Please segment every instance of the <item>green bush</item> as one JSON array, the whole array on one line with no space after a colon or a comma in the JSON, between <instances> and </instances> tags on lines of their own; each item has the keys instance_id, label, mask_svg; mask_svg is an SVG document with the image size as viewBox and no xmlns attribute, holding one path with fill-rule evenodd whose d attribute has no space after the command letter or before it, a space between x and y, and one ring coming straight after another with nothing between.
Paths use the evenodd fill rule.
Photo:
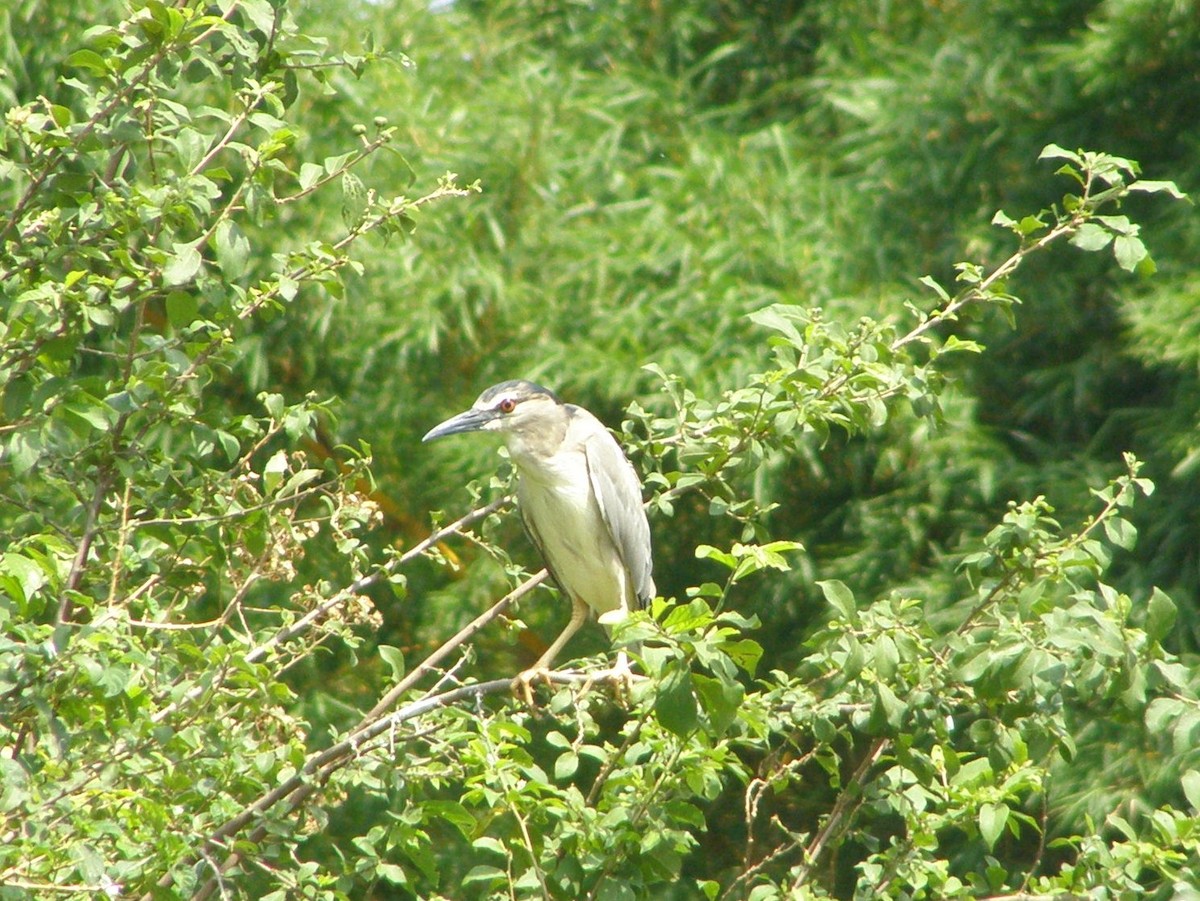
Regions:
<instances>
[{"instance_id":1,"label":"green bush","mask_svg":"<svg viewBox=\"0 0 1200 901\"><path fill-rule=\"evenodd\" d=\"M1024 132L1011 157L988 157L988 124L1047 73L1013 59L1021 40L1082 41L1088 53L1073 61L1087 96L1121 89L1098 62L1132 53L1155 18L1132 3L1097 7L1110 29L1080 38L1085 9L1047 3L1053 28L1000 3L983 25L1006 22L997 73L1021 71L1029 82L977 81L965 99L949 90L959 57L925 52L940 40L980 72L988 48L965 11L899 7L863 31L876 7L779 4L772 17L735 4L618 5L605 17L583 5L463 4L439 14L365 6L323 8L263 0L77 5L81 27L32 0L8 10L0 224L0 896L561 898L1186 897L1200 881L1197 669L1150 555L1136 555L1139 510L1159 502L1146 470L1191 477L1185 394L1145 431L1174 437L1145 467L1132 453L1089 456L1057 430L1062 371L1046 373L1045 448L1024 457L987 427L992 327L1031 316L1015 297L1085 273L1124 286L1154 270L1144 241L1179 191L1120 155L1068 150ZM554 677L531 710L509 697L509 682L547 607L516 604L548 592L513 560L506 474L452 488L493 469L478 449L405 454L444 406L517 368L567 387L616 424L644 476L665 599L617 629L616 643L636 647L642 675L623 696L593 657ZM1141 362L1187 369L1193 316L1154 287L1112 301ZM967 121L975 152L938 191L905 143L934 127L900 127L906 93L923 78L940 79L930 119ZM1183 25L1156 31L1171 67L1187 62ZM1001 192L957 193L1002 162ZM468 501L469 512L427 515L429 506ZM975 243L952 251L956 218ZM1163 282L1189 283L1164 255ZM373 37L358 48L343 33L361 26ZM1184 224L1163 245L1188 247ZM856 81L863 65L889 77Z\"/></svg>"}]
</instances>

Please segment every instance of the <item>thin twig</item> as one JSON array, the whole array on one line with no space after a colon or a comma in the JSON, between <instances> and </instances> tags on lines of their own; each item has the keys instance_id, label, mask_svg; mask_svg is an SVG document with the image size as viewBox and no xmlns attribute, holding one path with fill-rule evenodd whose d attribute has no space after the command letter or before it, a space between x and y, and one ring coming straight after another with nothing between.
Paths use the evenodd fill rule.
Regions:
<instances>
[{"instance_id":1,"label":"thin twig","mask_svg":"<svg viewBox=\"0 0 1200 901\"><path fill-rule=\"evenodd\" d=\"M316 792L334 772L362 754L369 742L400 724L442 707L452 706L462 701L511 692L512 678L503 678L459 687L435 696L422 698L389 715L376 717L368 723L369 715L341 741L324 751L311 756L298 773L257 800L213 832L203 847L220 847L252 821L280 803L287 801L287 808L280 816L291 813ZM608 670L597 673L555 671L544 675L551 683L584 685L623 681L627 676L623 671ZM216 887L217 878L214 874L193 896L198 901L209 897ZM216 869L225 874L241 857L235 852ZM247 841L254 845L265 833L265 826L259 825L248 835ZM158 881L158 888L168 888L175 883L169 872ZM142 901L151 901L153 893L143 895Z\"/></svg>"}]
</instances>

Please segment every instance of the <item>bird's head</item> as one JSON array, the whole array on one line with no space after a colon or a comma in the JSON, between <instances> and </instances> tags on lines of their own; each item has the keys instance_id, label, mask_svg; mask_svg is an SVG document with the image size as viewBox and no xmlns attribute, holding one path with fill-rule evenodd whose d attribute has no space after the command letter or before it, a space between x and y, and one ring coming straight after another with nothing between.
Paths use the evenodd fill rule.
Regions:
<instances>
[{"instance_id":1,"label":"bird's head","mask_svg":"<svg viewBox=\"0 0 1200 901\"><path fill-rule=\"evenodd\" d=\"M509 380L486 389L469 409L450 418L431 429L421 440L429 441L450 435L478 431L498 432L508 439L515 438L526 439L532 435L560 433L567 416L562 403L552 391L540 385L524 380Z\"/></svg>"}]
</instances>

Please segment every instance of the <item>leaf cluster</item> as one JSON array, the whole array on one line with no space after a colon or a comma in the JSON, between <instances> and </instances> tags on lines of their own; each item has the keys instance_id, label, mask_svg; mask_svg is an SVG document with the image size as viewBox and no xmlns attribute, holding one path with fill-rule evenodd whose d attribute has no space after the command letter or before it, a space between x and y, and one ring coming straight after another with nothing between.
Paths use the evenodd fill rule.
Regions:
<instances>
[{"instance_id":1,"label":"leaf cluster","mask_svg":"<svg viewBox=\"0 0 1200 901\"><path fill-rule=\"evenodd\" d=\"M462 43L410 81L411 54L333 47L292 16L320 10L264 0L168 5L152 0L116 10L100 4L51 74L24 37L30 71L12 87L0 139L0 402L0 896L573 898L1002 897L1168 894L1200 883L1197 668L1171 648L1180 611L1166 590L1130 590L1113 577L1142 534L1133 511L1160 496L1132 453L1116 474L1070 473L1090 506L1062 511L1040 490L979 516L936 471L964 449L973 411L948 385L965 360L987 359L979 333L1022 312L1016 287L1053 245L1067 244L1144 278L1153 271L1138 203L1181 196L1124 156L1045 145L1071 193L994 216L999 261L923 267L882 237L874 260L901 259L919 299L901 306L889 291L842 300L856 276L826 277L864 245L838 241L837 215L916 200L932 181L952 198L975 170L903 151L904 191L822 193L784 114L799 109L850 148L843 165L892 159L900 137L932 133L889 102L931 64L944 74L934 108L963 103L957 61L981 43L959 15L932 21L955 54L919 59L883 37L928 40L931 11L897 7L868 42L836 30L833 7L786 4L757 19L736 4L617 5L611 19L573 3L549 16L509 3L403 19L422 38ZM544 593L545 572L528 576L505 551L506 478L470 487L475 509L425 525L425 484L412 488L418 523L374 483L398 463L375 464L366 425L397 447L448 393L522 364L534 351L584 393L656 391L626 409L624 430L656 520L680 527L657 547L667 596L613 630L641 674L629 680L589 658L550 676L533 710L517 705L490 646L519 603ZM835 455L862 467L921 473L923 510L893 518L911 495L863 492L827 507L864 510L859 548L834 554L787 502L817 495ZM446 98L498 82L473 143ZM882 48L897 64L887 78L831 78ZM411 105L402 128L372 107L384 87ZM470 171L499 196L478 198L446 171ZM973 91L993 91L1015 67L1008 56ZM491 607L462 626L464 602L486 597ZM1116 28L1103 52L1133 52ZM434 200L471 197L423 219ZM1042 28L1017 15L1017 37Z\"/></svg>"}]
</instances>

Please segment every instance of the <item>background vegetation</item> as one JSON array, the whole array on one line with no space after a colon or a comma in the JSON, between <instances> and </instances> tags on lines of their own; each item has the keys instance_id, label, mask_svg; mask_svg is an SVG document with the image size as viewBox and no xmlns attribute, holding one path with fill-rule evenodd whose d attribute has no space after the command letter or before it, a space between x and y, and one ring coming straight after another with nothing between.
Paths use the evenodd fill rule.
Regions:
<instances>
[{"instance_id":1,"label":"background vegetation","mask_svg":"<svg viewBox=\"0 0 1200 901\"><path fill-rule=\"evenodd\" d=\"M1200 496L1200 234L1188 191L1200 177L1200 21L1183 1L865 2L450 3L16 1L3 9L0 155L0 897L776 897L1196 897ZM505 689L562 624L566 606L525 577L539 566L506 505L507 467L485 441L420 446L419 435L493 382L518 375L543 381L618 429L646 480L662 603L617 638L644 641L644 680L625 699L565 675L527 711ZM598 629L570 651L608 654Z\"/></svg>"}]
</instances>

